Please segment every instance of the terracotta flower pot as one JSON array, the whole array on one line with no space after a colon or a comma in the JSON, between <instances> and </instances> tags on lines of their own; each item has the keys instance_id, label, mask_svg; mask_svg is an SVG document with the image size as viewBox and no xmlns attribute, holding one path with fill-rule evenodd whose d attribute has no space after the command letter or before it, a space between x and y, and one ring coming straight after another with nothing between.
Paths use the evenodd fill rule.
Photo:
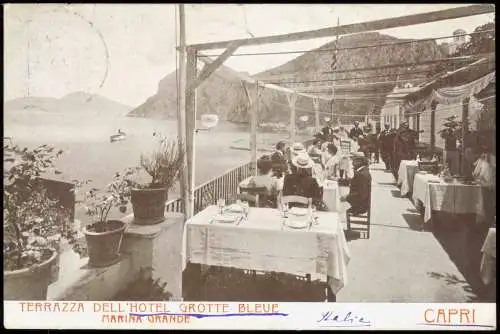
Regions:
<instances>
[{"instance_id":1,"label":"terracotta flower pot","mask_svg":"<svg viewBox=\"0 0 500 334\"><path fill-rule=\"evenodd\" d=\"M151 225L159 223L164 220L165 210L165 205L168 198L168 189L163 187L161 188L132 189L131 194L131 200L134 216L134 223L141 225Z\"/></svg>"},{"instance_id":2,"label":"terracotta flower pot","mask_svg":"<svg viewBox=\"0 0 500 334\"><path fill-rule=\"evenodd\" d=\"M126 224L118 220L111 220L104 224L98 223L85 227L84 232L86 239L89 257L89 265L93 267L105 267L110 265L116 263L119 258L120 254L119 252L123 236L126 226Z\"/></svg>"},{"instance_id":3,"label":"terracotta flower pot","mask_svg":"<svg viewBox=\"0 0 500 334\"><path fill-rule=\"evenodd\" d=\"M56 250L51 249L46 251L51 252L50 258L49 258L38 266L12 271L4 271L4 300L47 300L47 295L48 287L53 277L52 272L58 253Z\"/></svg>"}]
</instances>

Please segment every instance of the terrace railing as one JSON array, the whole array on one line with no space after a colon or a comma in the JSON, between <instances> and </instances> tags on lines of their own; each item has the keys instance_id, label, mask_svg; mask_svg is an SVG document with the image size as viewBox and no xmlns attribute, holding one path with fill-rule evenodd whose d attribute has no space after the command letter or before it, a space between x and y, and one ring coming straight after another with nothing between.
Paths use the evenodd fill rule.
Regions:
<instances>
[{"instance_id":1,"label":"terrace railing","mask_svg":"<svg viewBox=\"0 0 500 334\"><path fill-rule=\"evenodd\" d=\"M239 183L246 178L252 175L251 163L250 162L230 170L225 173L202 184L197 187L194 192L194 214L196 214L210 205L216 204L216 201L221 198L228 200L236 196ZM182 198L179 198L166 202L166 211L171 212L184 212L184 207Z\"/></svg>"}]
</instances>

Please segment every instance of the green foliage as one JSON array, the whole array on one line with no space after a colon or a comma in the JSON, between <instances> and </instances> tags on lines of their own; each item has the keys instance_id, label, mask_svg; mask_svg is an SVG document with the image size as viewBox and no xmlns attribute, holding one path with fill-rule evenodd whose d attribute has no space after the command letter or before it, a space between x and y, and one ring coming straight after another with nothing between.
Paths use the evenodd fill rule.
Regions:
<instances>
[{"instance_id":1,"label":"green foliage","mask_svg":"<svg viewBox=\"0 0 500 334\"><path fill-rule=\"evenodd\" d=\"M137 168L128 168L121 172L117 172L110 183L103 189L92 188L87 191L82 202L88 216L94 220L94 223L101 224L106 224L108 221L108 217L109 213L112 208L119 208L122 213L124 213L130 200L131 190L135 183L131 177L137 172Z\"/></svg>"},{"instance_id":2,"label":"green foliage","mask_svg":"<svg viewBox=\"0 0 500 334\"><path fill-rule=\"evenodd\" d=\"M141 154L140 161L141 166L151 177L150 187L165 187L169 190L178 179L184 165L184 154L182 148L182 144L179 144L177 140L167 138L161 134L155 133L154 136L158 138L158 148L148 155Z\"/></svg>"},{"instance_id":3,"label":"green foliage","mask_svg":"<svg viewBox=\"0 0 500 334\"><path fill-rule=\"evenodd\" d=\"M54 170L55 161L63 153L62 149L56 152L54 147L47 145L41 145L32 150L26 147L22 148L9 142L4 145L4 192L3 203L4 223L3 227L4 239L4 270L16 270L30 267L42 263L52 255L52 250L58 250L61 238L66 238L70 243L74 241L76 236L76 230L70 218L70 212L63 207L59 202L50 197L47 190L39 178L50 171L58 172Z\"/></svg>"},{"instance_id":4,"label":"green foliage","mask_svg":"<svg viewBox=\"0 0 500 334\"><path fill-rule=\"evenodd\" d=\"M441 136L443 139L450 137L448 136L453 136L457 138L461 137L462 127L462 121L458 120L457 122L457 116L453 115L445 119L445 121L443 124L443 128L439 131L438 132Z\"/></svg>"},{"instance_id":5,"label":"green foliage","mask_svg":"<svg viewBox=\"0 0 500 334\"><path fill-rule=\"evenodd\" d=\"M486 53L495 52L495 22L490 22L476 28L468 41L459 47L454 56L462 56L478 54Z\"/></svg>"},{"instance_id":6,"label":"green foliage","mask_svg":"<svg viewBox=\"0 0 500 334\"><path fill-rule=\"evenodd\" d=\"M163 282L159 279L154 280L151 276L151 270L141 270L141 273L138 278L129 284L123 289L117 293L113 300L118 301L168 301L173 295L166 289L167 283Z\"/></svg>"}]
</instances>

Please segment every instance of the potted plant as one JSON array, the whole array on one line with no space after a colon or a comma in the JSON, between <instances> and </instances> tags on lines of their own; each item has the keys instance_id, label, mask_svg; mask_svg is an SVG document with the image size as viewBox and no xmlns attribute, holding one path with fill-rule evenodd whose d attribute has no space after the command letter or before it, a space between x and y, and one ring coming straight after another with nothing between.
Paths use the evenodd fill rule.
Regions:
<instances>
[{"instance_id":1,"label":"potted plant","mask_svg":"<svg viewBox=\"0 0 500 334\"><path fill-rule=\"evenodd\" d=\"M92 218L92 223L85 226L84 231L89 259L89 265L93 267L106 267L116 262L119 258L119 252L121 243L126 226L124 222L114 219L109 219L109 214L113 208L119 209L120 213L124 213L130 197L130 194L133 183L129 178L135 171L129 168L122 173L116 173L112 181L102 190L92 188L86 192L83 200L87 215Z\"/></svg>"},{"instance_id":2,"label":"potted plant","mask_svg":"<svg viewBox=\"0 0 500 334\"><path fill-rule=\"evenodd\" d=\"M48 286L57 278L58 254L61 238L65 237L69 240L75 235L76 231L71 220L69 210L64 209L59 202L50 196L40 177L47 172L54 168L55 161L63 152L56 152L52 146L44 145L30 149L7 143L4 147L4 195L3 200L4 224L3 228L4 236L4 300L46 300Z\"/></svg>"},{"instance_id":3,"label":"potted plant","mask_svg":"<svg viewBox=\"0 0 500 334\"><path fill-rule=\"evenodd\" d=\"M145 172L151 177L151 182L144 184L136 184L131 193L131 200L134 216L134 224L147 225L160 223L164 219L165 209L165 204L168 199L168 191L172 188L179 177L184 164L184 156L181 143L180 145L175 139L168 139L156 133L154 134L158 139L158 146L150 155L141 154L140 161L140 165Z\"/></svg>"}]
</instances>

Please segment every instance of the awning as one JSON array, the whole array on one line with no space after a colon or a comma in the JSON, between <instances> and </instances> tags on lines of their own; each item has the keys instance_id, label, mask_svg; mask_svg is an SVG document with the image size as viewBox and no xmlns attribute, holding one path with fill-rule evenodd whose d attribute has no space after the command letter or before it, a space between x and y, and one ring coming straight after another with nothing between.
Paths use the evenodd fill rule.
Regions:
<instances>
[{"instance_id":1,"label":"awning","mask_svg":"<svg viewBox=\"0 0 500 334\"><path fill-rule=\"evenodd\" d=\"M491 82L495 80L495 61L494 55L482 59L470 65L444 75L425 84L419 91L411 93L405 98L405 109L420 110L429 108L432 101L444 104L458 103L456 101L462 101L464 97L469 97L478 93L488 86Z\"/></svg>"}]
</instances>

